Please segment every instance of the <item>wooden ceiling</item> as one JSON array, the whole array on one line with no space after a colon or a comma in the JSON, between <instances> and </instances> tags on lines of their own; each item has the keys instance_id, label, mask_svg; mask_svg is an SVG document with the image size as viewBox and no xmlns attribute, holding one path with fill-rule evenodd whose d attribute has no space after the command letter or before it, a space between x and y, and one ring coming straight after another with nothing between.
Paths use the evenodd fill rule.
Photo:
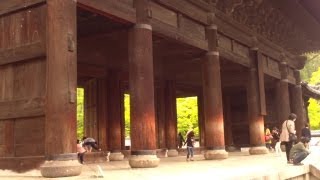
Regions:
<instances>
[{"instance_id":1,"label":"wooden ceiling","mask_svg":"<svg viewBox=\"0 0 320 180\"><path fill-rule=\"evenodd\" d=\"M78 13L78 79L82 82L94 77L102 77L107 75L107 69L115 69L123 73L123 81L128 81L128 31L133 25L120 23L106 17L83 10L79 8ZM205 52L197 48L181 43L177 41L158 34L153 34L153 47L155 80L166 79L172 79L177 81L178 96L190 95L201 92L202 76L201 71L203 58L205 57ZM222 84L224 88L238 89L246 87L247 68L238 64L236 64L226 59L221 58L221 72Z\"/></svg>"}]
</instances>

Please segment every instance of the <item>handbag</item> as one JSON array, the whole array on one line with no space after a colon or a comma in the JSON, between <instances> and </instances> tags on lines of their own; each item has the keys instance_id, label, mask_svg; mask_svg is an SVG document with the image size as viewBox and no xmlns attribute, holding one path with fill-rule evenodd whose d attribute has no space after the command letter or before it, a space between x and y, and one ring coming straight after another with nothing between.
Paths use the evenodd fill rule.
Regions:
<instances>
[{"instance_id":1,"label":"handbag","mask_svg":"<svg viewBox=\"0 0 320 180\"><path fill-rule=\"evenodd\" d=\"M286 125L289 135L289 140L290 142L294 142L297 141L297 137L296 134L290 132L288 126L287 125L288 121L287 119Z\"/></svg>"}]
</instances>

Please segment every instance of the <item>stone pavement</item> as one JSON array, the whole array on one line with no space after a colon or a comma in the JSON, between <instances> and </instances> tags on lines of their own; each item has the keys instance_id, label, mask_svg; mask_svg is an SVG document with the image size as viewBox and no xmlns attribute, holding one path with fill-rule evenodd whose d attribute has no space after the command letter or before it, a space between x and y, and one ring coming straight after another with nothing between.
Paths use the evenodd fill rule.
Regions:
<instances>
[{"instance_id":1,"label":"stone pavement","mask_svg":"<svg viewBox=\"0 0 320 180\"><path fill-rule=\"evenodd\" d=\"M87 164L83 165L82 175L75 177L55 178L58 179L96 179L129 180L155 180L200 179L235 179L239 180L244 179L285 179L303 174L309 171L309 165L297 166L290 165L286 163L285 155L283 152L282 157L276 156L276 154L272 153L265 155L253 155L251 156L246 153L235 152L233 153L229 153L229 158L224 160L205 160L203 155L195 155L195 161L187 162L184 156L165 158L161 158L160 166L156 168L138 169L131 169L127 160L101 163L95 164ZM19 179L44 179L38 170L33 170L25 173L19 174L8 171L0 170L0 179L8 179L12 180ZM99 166L103 173L104 177L99 177L101 174L99 170Z\"/></svg>"}]
</instances>

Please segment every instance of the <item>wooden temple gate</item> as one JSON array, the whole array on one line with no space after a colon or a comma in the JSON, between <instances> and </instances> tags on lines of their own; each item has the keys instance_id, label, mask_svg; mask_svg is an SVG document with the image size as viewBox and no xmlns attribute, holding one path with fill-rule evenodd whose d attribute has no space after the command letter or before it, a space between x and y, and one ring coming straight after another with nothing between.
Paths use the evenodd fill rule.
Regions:
<instances>
[{"instance_id":1,"label":"wooden temple gate","mask_svg":"<svg viewBox=\"0 0 320 180\"><path fill-rule=\"evenodd\" d=\"M251 146L250 154L260 154L267 153L264 143L264 125L279 126L291 111L298 115L297 132L302 128L304 121L302 95L298 70L303 68L306 59L299 54L315 50L315 46L319 44L319 39L315 38L310 44L310 37L316 36L315 31L304 29L310 26L320 29L319 23L306 13L301 4L284 1L246 0L236 3L230 0L225 1L209 0L122 0L4 0L0 4L0 45L0 167L5 169L24 170L37 167L46 160L41 166L42 176L53 177L76 175L81 172L81 167L76 160L76 87L85 87L85 135L96 138L103 149L110 151L115 161L124 157L121 153L124 148L124 117L123 96L125 91L130 94L131 121L131 156L129 161L130 167L156 167L159 163L155 149L164 148L169 149L168 156L178 155L176 140L177 130L176 97L198 96L198 100L201 147L205 150L205 159L222 159L228 157L227 146ZM297 17L296 12L308 20L287 18L289 14ZM52 172L52 168L61 167L61 171ZM64 170L69 169L66 175Z\"/></svg>"}]
</instances>

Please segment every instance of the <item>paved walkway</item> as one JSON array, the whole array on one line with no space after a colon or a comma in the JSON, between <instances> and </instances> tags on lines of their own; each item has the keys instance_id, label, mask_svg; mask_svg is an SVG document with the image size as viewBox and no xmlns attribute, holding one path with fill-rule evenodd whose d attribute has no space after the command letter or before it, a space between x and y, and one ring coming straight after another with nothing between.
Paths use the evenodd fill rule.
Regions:
<instances>
[{"instance_id":1,"label":"paved walkway","mask_svg":"<svg viewBox=\"0 0 320 180\"><path fill-rule=\"evenodd\" d=\"M236 152L238 153L229 153L229 158L224 160L205 160L202 155L195 155L195 161L187 162L184 156L182 156L171 158L161 158L160 166L156 168L136 169L131 169L127 160L118 162L110 162L95 164L88 164L83 166L83 170L81 175L76 177L56 178L59 179L93 179L97 178L101 179L124 180L150 180L165 180L192 179L196 180L200 178L205 179L260 179L267 175L274 174L277 178L280 171L282 174L288 174L295 175L293 174L309 170L309 165L297 166L290 165L286 163L285 155L283 152L282 157L276 156L276 154L272 153L265 155L257 155L251 156L245 153ZM44 179L38 170L34 170L21 174L14 173L10 171L0 171L0 179ZM99 167L102 169L104 176L99 178Z\"/></svg>"}]
</instances>

